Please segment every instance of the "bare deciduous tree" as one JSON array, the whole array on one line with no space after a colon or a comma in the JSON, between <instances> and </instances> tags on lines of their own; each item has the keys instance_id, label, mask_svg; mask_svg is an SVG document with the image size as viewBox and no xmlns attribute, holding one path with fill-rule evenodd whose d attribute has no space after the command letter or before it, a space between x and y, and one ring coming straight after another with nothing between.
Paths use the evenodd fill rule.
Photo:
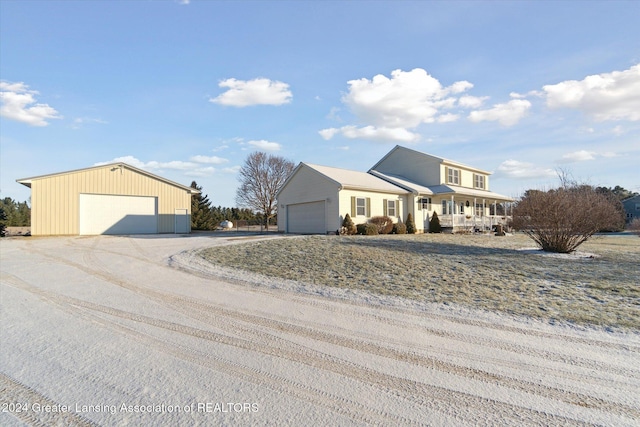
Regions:
<instances>
[{"instance_id":1,"label":"bare deciduous tree","mask_svg":"<svg viewBox=\"0 0 640 427\"><path fill-rule=\"evenodd\" d=\"M270 155L262 152L254 152L248 156L239 172L240 187L236 191L236 202L241 206L247 207L262 213L266 221L265 225L268 231L269 223L269 219L273 217L277 212L276 197L277 192L289 176L295 167L294 163L282 157Z\"/></svg>"},{"instance_id":2,"label":"bare deciduous tree","mask_svg":"<svg viewBox=\"0 0 640 427\"><path fill-rule=\"evenodd\" d=\"M515 207L513 213L513 227L524 232L530 237L545 251L563 253L570 253L600 230L618 226L624 219L614 200L599 192L591 186L578 184L564 180L560 188L548 191L528 190Z\"/></svg>"}]
</instances>

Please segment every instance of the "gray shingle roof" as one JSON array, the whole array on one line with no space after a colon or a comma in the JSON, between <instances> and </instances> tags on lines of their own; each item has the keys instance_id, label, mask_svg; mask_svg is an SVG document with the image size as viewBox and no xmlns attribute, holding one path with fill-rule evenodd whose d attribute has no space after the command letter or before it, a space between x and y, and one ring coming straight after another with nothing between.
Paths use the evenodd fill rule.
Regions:
<instances>
[{"instance_id":1,"label":"gray shingle roof","mask_svg":"<svg viewBox=\"0 0 640 427\"><path fill-rule=\"evenodd\" d=\"M393 193L397 194L408 193L409 191L397 185L391 183L368 173L332 167L323 166L306 163L303 164L332 180L339 184L342 188L367 190Z\"/></svg>"}]
</instances>

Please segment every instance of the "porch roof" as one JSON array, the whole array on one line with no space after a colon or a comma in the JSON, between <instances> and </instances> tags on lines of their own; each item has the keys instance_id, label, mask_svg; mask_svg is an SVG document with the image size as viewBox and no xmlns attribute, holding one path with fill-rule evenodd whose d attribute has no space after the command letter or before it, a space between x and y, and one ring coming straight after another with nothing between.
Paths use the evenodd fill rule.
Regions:
<instances>
[{"instance_id":1,"label":"porch roof","mask_svg":"<svg viewBox=\"0 0 640 427\"><path fill-rule=\"evenodd\" d=\"M456 196L456 195L495 200L510 202L515 201L512 198L496 193L490 191L447 185L429 186L434 195L443 195L450 194Z\"/></svg>"},{"instance_id":2,"label":"porch roof","mask_svg":"<svg viewBox=\"0 0 640 427\"><path fill-rule=\"evenodd\" d=\"M375 170L370 170L369 173L396 185L406 189L416 195L422 195L426 196L435 195L456 195L495 200L510 202L515 200L511 198L491 191L441 184L432 186L423 186L413 182L404 177L390 174L384 174Z\"/></svg>"}]
</instances>

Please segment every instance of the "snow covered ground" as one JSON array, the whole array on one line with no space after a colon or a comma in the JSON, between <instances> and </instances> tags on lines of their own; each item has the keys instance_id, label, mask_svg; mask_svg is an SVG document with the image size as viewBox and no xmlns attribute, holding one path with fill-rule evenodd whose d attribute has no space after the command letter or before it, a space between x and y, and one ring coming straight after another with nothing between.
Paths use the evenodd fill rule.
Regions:
<instances>
[{"instance_id":1,"label":"snow covered ground","mask_svg":"<svg viewBox=\"0 0 640 427\"><path fill-rule=\"evenodd\" d=\"M417 306L396 299L368 301L360 295L298 292L294 282L274 286L246 273L217 275L215 270L194 264L190 250L214 245L242 243L255 237L219 233L214 235L168 236L31 238L3 239L0 244L0 378L0 425L423 425L572 425L576 424L635 425L640 417L640 336L636 333L613 333L562 326L451 307Z\"/></svg>"}]
</instances>

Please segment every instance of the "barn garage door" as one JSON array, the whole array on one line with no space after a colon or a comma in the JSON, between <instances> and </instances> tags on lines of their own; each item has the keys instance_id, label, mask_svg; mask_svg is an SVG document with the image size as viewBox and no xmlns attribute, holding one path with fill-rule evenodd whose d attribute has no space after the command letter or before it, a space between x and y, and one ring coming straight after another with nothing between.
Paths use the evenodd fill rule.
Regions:
<instances>
[{"instance_id":1,"label":"barn garage door","mask_svg":"<svg viewBox=\"0 0 640 427\"><path fill-rule=\"evenodd\" d=\"M157 233L158 229L157 201L155 197L128 196L85 194L80 194L80 235L114 234L146 234Z\"/></svg>"},{"instance_id":2,"label":"barn garage door","mask_svg":"<svg viewBox=\"0 0 640 427\"><path fill-rule=\"evenodd\" d=\"M292 233L315 234L326 234L325 207L325 201L287 205L287 232Z\"/></svg>"}]
</instances>

